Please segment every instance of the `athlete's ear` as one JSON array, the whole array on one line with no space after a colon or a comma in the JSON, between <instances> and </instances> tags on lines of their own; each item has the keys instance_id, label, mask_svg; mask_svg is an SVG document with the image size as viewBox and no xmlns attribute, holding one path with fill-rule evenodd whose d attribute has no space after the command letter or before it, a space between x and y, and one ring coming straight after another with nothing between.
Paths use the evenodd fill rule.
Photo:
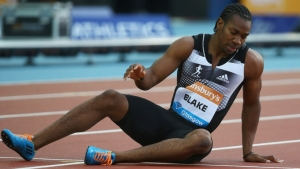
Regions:
<instances>
[{"instance_id":1,"label":"athlete's ear","mask_svg":"<svg viewBox=\"0 0 300 169\"><path fill-rule=\"evenodd\" d=\"M217 21L217 30L221 30L223 28L224 24L224 21L220 16Z\"/></svg>"}]
</instances>

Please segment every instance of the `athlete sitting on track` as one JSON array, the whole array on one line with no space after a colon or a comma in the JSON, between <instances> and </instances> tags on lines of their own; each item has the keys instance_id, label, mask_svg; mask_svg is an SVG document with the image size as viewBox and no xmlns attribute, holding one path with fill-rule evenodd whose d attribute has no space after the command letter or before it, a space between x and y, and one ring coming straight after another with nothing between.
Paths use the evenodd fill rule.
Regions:
<instances>
[{"instance_id":1,"label":"athlete sitting on track","mask_svg":"<svg viewBox=\"0 0 300 169\"><path fill-rule=\"evenodd\" d=\"M140 144L140 148L122 152L111 151L90 146L87 149L84 162L88 165L96 164L105 165L127 162L171 162L186 163L199 162L211 152L213 145L211 134L219 125L229 110L242 86L243 88L242 131L243 158L245 162L283 162L272 155L264 156L252 152L253 143L259 120L261 107L259 98L261 87L261 77L264 65L261 55L250 48L244 43L251 29L251 14L247 8L240 4L235 3L229 5L225 8L216 22L213 34L202 34L178 39L169 47L162 57L153 63L151 67L147 68L139 64L134 64L129 67L124 75L124 79L131 78L139 89L147 91L162 81L178 68L177 83L169 110L163 108L143 98L119 93L114 90L108 90L97 96L77 106L47 128L34 135L20 135L14 134L7 129L3 129L1 135L3 141L7 146L15 151L27 161L31 161L37 150L51 143L76 132L84 132L106 117L108 117L133 139Z\"/></svg>"}]
</instances>

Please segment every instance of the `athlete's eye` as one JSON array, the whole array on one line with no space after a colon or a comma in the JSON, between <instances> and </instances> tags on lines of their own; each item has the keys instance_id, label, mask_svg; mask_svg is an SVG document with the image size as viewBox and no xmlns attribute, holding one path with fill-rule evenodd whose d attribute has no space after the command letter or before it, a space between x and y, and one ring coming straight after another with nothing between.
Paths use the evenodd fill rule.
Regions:
<instances>
[{"instance_id":1,"label":"athlete's eye","mask_svg":"<svg viewBox=\"0 0 300 169\"><path fill-rule=\"evenodd\" d=\"M242 36L242 40L243 38L244 40L248 37L246 36Z\"/></svg>"},{"instance_id":2,"label":"athlete's eye","mask_svg":"<svg viewBox=\"0 0 300 169\"><path fill-rule=\"evenodd\" d=\"M237 32L231 31L229 32L233 35L237 34L235 33Z\"/></svg>"}]
</instances>

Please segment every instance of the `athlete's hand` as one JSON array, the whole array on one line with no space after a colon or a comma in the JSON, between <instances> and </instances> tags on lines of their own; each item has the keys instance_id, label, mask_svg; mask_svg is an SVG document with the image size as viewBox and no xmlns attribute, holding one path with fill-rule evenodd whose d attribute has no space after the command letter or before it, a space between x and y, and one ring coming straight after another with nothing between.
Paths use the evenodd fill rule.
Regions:
<instances>
[{"instance_id":1,"label":"athlete's hand","mask_svg":"<svg viewBox=\"0 0 300 169\"><path fill-rule=\"evenodd\" d=\"M145 78L146 74L145 67L143 65L139 64L132 64L134 65L130 65L130 67L126 70L126 74L125 72L123 79L124 78L125 81L128 78L130 78L134 80L143 80Z\"/></svg>"},{"instance_id":2,"label":"athlete's hand","mask_svg":"<svg viewBox=\"0 0 300 169\"><path fill-rule=\"evenodd\" d=\"M271 155L265 156L253 153L253 154L248 155L244 158L243 158L245 162L255 162L268 163L272 162L277 163L281 163L285 160L280 160L275 157L276 156Z\"/></svg>"}]
</instances>

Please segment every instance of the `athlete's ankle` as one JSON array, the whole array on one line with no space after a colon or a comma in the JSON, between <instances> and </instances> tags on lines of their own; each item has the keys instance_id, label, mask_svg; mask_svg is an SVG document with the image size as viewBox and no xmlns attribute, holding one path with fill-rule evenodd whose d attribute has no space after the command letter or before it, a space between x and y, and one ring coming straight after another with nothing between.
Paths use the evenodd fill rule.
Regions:
<instances>
[{"instance_id":1,"label":"athlete's ankle","mask_svg":"<svg viewBox=\"0 0 300 169\"><path fill-rule=\"evenodd\" d=\"M32 142L34 145L34 150L35 152L39 150L39 149L43 147L43 145L42 147L38 140L34 135L32 138Z\"/></svg>"}]
</instances>

